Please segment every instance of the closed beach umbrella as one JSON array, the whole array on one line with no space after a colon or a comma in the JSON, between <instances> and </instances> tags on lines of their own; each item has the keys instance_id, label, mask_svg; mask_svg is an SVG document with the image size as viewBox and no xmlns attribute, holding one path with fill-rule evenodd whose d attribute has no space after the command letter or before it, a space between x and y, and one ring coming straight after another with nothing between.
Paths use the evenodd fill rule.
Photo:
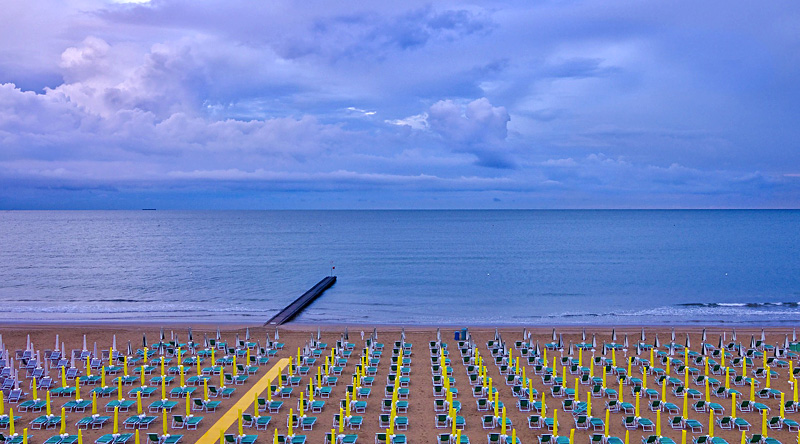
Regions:
<instances>
[{"instance_id":1,"label":"closed beach umbrella","mask_svg":"<svg viewBox=\"0 0 800 444\"><path fill-rule=\"evenodd\" d=\"M573 345L571 341L570 340L569 345L568 352L571 357L574 354Z\"/></svg>"},{"instance_id":2,"label":"closed beach umbrella","mask_svg":"<svg viewBox=\"0 0 800 444\"><path fill-rule=\"evenodd\" d=\"M793 329L792 342L796 342L797 340L797 338L796 329ZM0 338L0 344L2 343ZM0 347L1 349L1 345Z\"/></svg>"},{"instance_id":3,"label":"closed beach umbrella","mask_svg":"<svg viewBox=\"0 0 800 444\"><path fill-rule=\"evenodd\" d=\"M92 356L95 358L99 357L98 356L97 347L97 342L94 342L93 348L93 352Z\"/></svg>"},{"instance_id":4,"label":"closed beach umbrella","mask_svg":"<svg viewBox=\"0 0 800 444\"><path fill-rule=\"evenodd\" d=\"M706 331L705 327L702 331L702 343L705 343L707 339Z\"/></svg>"},{"instance_id":5,"label":"closed beach umbrella","mask_svg":"<svg viewBox=\"0 0 800 444\"><path fill-rule=\"evenodd\" d=\"M737 339L736 331L735 328L732 331L732 342L735 342Z\"/></svg>"},{"instance_id":6,"label":"closed beach umbrella","mask_svg":"<svg viewBox=\"0 0 800 444\"><path fill-rule=\"evenodd\" d=\"M585 327L582 331L582 340L585 344L586 338L586 332Z\"/></svg>"},{"instance_id":7,"label":"closed beach umbrella","mask_svg":"<svg viewBox=\"0 0 800 444\"><path fill-rule=\"evenodd\" d=\"M220 328L219 325L216 330L216 339L219 340L221 339L221 335Z\"/></svg>"},{"instance_id":8,"label":"closed beach umbrella","mask_svg":"<svg viewBox=\"0 0 800 444\"><path fill-rule=\"evenodd\" d=\"M563 349L563 334L559 334L559 338L557 346L559 349Z\"/></svg>"},{"instance_id":9,"label":"closed beach umbrella","mask_svg":"<svg viewBox=\"0 0 800 444\"><path fill-rule=\"evenodd\" d=\"M147 334L143 333L142 344L142 348L147 347L148 343L147 345L146 335Z\"/></svg>"},{"instance_id":10,"label":"closed beach umbrella","mask_svg":"<svg viewBox=\"0 0 800 444\"><path fill-rule=\"evenodd\" d=\"M188 329L188 342L191 344L193 344L193 336L192 329L190 326Z\"/></svg>"},{"instance_id":11,"label":"closed beach umbrella","mask_svg":"<svg viewBox=\"0 0 800 444\"><path fill-rule=\"evenodd\" d=\"M376 340L378 339L377 330L378 329L374 327L373 330L373 339Z\"/></svg>"},{"instance_id":12,"label":"closed beach umbrella","mask_svg":"<svg viewBox=\"0 0 800 444\"><path fill-rule=\"evenodd\" d=\"M654 345L653 343L654 348L659 348L660 346L660 342L658 336L658 334L656 334L654 340Z\"/></svg>"},{"instance_id":13,"label":"closed beach umbrella","mask_svg":"<svg viewBox=\"0 0 800 444\"><path fill-rule=\"evenodd\" d=\"M597 346L596 340L596 336L593 332L592 339L591 345L594 350Z\"/></svg>"},{"instance_id":14,"label":"closed beach umbrella","mask_svg":"<svg viewBox=\"0 0 800 444\"><path fill-rule=\"evenodd\" d=\"M535 348L535 356L541 356L541 351L539 341L537 340Z\"/></svg>"},{"instance_id":15,"label":"closed beach umbrella","mask_svg":"<svg viewBox=\"0 0 800 444\"><path fill-rule=\"evenodd\" d=\"M763 328L762 327L761 334L761 342L763 343L765 340L765 332Z\"/></svg>"},{"instance_id":16,"label":"closed beach umbrella","mask_svg":"<svg viewBox=\"0 0 800 444\"><path fill-rule=\"evenodd\" d=\"M265 347L270 348L271 346L271 344L270 337L268 333L266 333L266 338Z\"/></svg>"},{"instance_id":17,"label":"closed beach umbrella","mask_svg":"<svg viewBox=\"0 0 800 444\"><path fill-rule=\"evenodd\" d=\"M646 339L645 331L643 327L641 330L640 342L644 343Z\"/></svg>"},{"instance_id":18,"label":"closed beach umbrella","mask_svg":"<svg viewBox=\"0 0 800 444\"><path fill-rule=\"evenodd\" d=\"M127 346L127 356L129 356L133 355L132 345L130 340L129 339Z\"/></svg>"},{"instance_id":19,"label":"closed beach umbrella","mask_svg":"<svg viewBox=\"0 0 800 444\"><path fill-rule=\"evenodd\" d=\"M87 339L85 333L83 336L83 346L82 350L85 351L87 351Z\"/></svg>"},{"instance_id":20,"label":"closed beach umbrella","mask_svg":"<svg viewBox=\"0 0 800 444\"><path fill-rule=\"evenodd\" d=\"M626 334L624 338L624 342L623 344L624 348L628 348L629 346L628 335Z\"/></svg>"},{"instance_id":21,"label":"closed beach umbrella","mask_svg":"<svg viewBox=\"0 0 800 444\"><path fill-rule=\"evenodd\" d=\"M616 343L617 339L617 335L616 334L615 329L612 328L612 333L611 337L612 343Z\"/></svg>"},{"instance_id":22,"label":"closed beach umbrella","mask_svg":"<svg viewBox=\"0 0 800 444\"><path fill-rule=\"evenodd\" d=\"M672 327L671 334L671 342L674 343L676 338L675 331L674 327L673 329Z\"/></svg>"},{"instance_id":23,"label":"closed beach umbrella","mask_svg":"<svg viewBox=\"0 0 800 444\"><path fill-rule=\"evenodd\" d=\"M718 349L720 349L720 351L723 347L723 340L722 335L719 336L718 345Z\"/></svg>"},{"instance_id":24,"label":"closed beach umbrella","mask_svg":"<svg viewBox=\"0 0 800 444\"><path fill-rule=\"evenodd\" d=\"M552 331L552 341L556 342L555 341L557 340L557 336L555 328Z\"/></svg>"},{"instance_id":25,"label":"closed beach umbrella","mask_svg":"<svg viewBox=\"0 0 800 444\"><path fill-rule=\"evenodd\" d=\"M688 333L686 333L685 347L686 349L690 349L691 345L690 338Z\"/></svg>"},{"instance_id":26,"label":"closed beach umbrella","mask_svg":"<svg viewBox=\"0 0 800 444\"><path fill-rule=\"evenodd\" d=\"M755 349L756 345L756 341L754 335L751 335L751 339L750 346L751 349Z\"/></svg>"}]
</instances>

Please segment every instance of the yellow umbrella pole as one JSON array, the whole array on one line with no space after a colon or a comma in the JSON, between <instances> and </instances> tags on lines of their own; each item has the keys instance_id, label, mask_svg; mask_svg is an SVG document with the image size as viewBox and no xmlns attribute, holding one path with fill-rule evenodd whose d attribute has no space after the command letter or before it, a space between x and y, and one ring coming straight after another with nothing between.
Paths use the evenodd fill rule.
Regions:
<instances>
[{"instance_id":1,"label":"yellow umbrella pole","mask_svg":"<svg viewBox=\"0 0 800 444\"><path fill-rule=\"evenodd\" d=\"M557 437L558 435L558 424L557 415L558 409L554 409L553 422L553 435Z\"/></svg>"},{"instance_id":2,"label":"yellow umbrella pole","mask_svg":"<svg viewBox=\"0 0 800 444\"><path fill-rule=\"evenodd\" d=\"M116 435L119 433L118 430L118 408L116 405L114 408L113 427L113 434Z\"/></svg>"},{"instance_id":3,"label":"yellow umbrella pole","mask_svg":"<svg viewBox=\"0 0 800 444\"><path fill-rule=\"evenodd\" d=\"M714 410L710 408L709 413L709 434L713 439L714 433Z\"/></svg>"},{"instance_id":4,"label":"yellow umbrella pole","mask_svg":"<svg viewBox=\"0 0 800 444\"><path fill-rule=\"evenodd\" d=\"M163 433L162 436L166 436L168 431L167 413L167 409L162 409L162 429Z\"/></svg>"},{"instance_id":5,"label":"yellow umbrella pole","mask_svg":"<svg viewBox=\"0 0 800 444\"><path fill-rule=\"evenodd\" d=\"M736 419L736 411L737 407L736 400L736 393L732 393L732 397L731 414L732 418Z\"/></svg>"}]
</instances>

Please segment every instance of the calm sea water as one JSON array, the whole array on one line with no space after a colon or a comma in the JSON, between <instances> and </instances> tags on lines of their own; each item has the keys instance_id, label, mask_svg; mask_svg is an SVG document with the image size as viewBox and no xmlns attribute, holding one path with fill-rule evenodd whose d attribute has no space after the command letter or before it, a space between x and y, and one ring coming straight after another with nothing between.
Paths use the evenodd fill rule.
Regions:
<instances>
[{"instance_id":1,"label":"calm sea water","mask_svg":"<svg viewBox=\"0 0 800 444\"><path fill-rule=\"evenodd\" d=\"M274 211L246 212L94 211L0 212L0 319L6 321L110 321L263 322L330 272L331 261L340 281L297 319L302 322L366 322L408 324L539 324L734 323L800 324L800 211Z\"/></svg>"}]
</instances>

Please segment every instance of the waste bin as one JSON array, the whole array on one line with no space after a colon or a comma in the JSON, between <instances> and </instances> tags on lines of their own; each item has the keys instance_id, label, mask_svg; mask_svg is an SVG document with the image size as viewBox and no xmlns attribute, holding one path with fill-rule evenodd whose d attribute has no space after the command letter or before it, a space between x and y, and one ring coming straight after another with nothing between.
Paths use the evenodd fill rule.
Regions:
<instances>
[{"instance_id":1,"label":"waste bin","mask_svg":"<svg viewBox=\"0 0 800 444\"><path fill-rule=\"evenodd\" d=\"M455 331L454 334L454 340L458 341L459 339L460 341L460 333L459 331Z\"/></svg>"}]
</instances>

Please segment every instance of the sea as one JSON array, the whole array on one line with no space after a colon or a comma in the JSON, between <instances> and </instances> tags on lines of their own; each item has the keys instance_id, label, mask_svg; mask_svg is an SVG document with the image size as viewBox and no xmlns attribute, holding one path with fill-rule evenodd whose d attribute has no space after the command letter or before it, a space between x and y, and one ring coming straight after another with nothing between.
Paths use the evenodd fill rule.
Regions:
<instances>
[{"instance_id":1,"label":"sea","mask_svg":"<svg viewBox=\"0 0 800 444\"><path fill-rule=\"evenodd\" d=\"M262 324L326 275L335 274L338 282L296 318L297 323L428 325L667 325L800 325L800 210L735 210L425 211L14 211L0 212L0 322L121 322Z\"/></svg>"}]
</instances>

